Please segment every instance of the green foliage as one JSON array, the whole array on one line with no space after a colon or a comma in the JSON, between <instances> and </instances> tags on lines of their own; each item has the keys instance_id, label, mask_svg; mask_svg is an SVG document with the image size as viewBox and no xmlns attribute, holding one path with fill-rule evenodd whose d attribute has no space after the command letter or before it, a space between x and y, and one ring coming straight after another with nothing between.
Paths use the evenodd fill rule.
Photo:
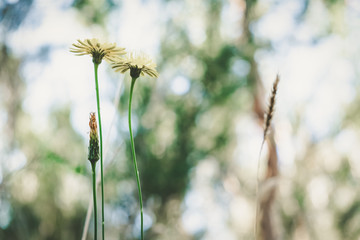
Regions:
<instances>
[{"instance_id":1,"label":"green foliage","mask_svg":"<svg viewBox=\"0 0 360 240\"><path fill-rule=\"evenodd\" d=\"M89 25L94 24L104 25L106 20L106 18L110 11L116 6L113 0L74 0L72 6L79 11Z\"/></svg>"}]
</instances>

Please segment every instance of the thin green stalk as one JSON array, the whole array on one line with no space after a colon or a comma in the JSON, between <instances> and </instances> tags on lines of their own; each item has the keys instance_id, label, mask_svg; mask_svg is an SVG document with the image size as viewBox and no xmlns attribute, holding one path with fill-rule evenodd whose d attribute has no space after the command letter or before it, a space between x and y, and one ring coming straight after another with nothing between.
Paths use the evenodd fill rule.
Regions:
<instances>
[{"instance_id":1,"label":"thin green stalk","mask_svg":"<svg viewBox=\"0 0 360 240\"><path fill-rule=\"evenodd\" d=\"M98 76L98 68L99 64L95 63L94 62L95 81L96 89L97 107L99 127L100 143L100 158L101 186L102 209L102 240L106 239L105 238L105 226L104 207L104 192L103 173L103 151L102 132L101 118L100 109L100 100L99 95Z\"/></svg>"},{"instance_id":2,"label":"thin green stalk","mask_svg":"<svg viewBox=\"0 0 360 240\"><path fill-rule=\"evenodd\" d=\"M94 240L97 240L97 210L96 193L96 172L95 170L96 166L96 162L92 163L91 162L92 170L92 178L93 190L93 194L94 212Z\"/></svg>"},{"instance_id":3,"label":"thin green stalk","mask_svg":"<svg viewBox=\"0 0 360 240\"><path fill-rule=\"evenodd\" d=\"M129 102L128 114L129 128L131 145L133 161L135 174L136 176L138 190L140 207L141 219L141 240L142 240L144 239L143 234L143 204L142 199L141 186L140 182L139 173L137 165L135 150L134 141L132 132L131 121L131 107L132 101L133 89L135 84L136 78L132 78L130 91Z\"/></svg>"}]
</instances>

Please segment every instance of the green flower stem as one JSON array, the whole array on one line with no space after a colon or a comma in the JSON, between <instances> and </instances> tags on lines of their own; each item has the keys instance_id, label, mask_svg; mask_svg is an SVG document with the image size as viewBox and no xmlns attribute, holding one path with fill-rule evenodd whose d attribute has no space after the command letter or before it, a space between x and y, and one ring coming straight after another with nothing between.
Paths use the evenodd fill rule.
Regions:
<instances>
[{"instance_id":1,"label":"green flower stem","mask_svg":"<svg viewBox=\"0 0 360 240\"><path fill-rule=\"evenodd\" d=\"M132 78L130 91L129 102L128 114L129 128L131 145L134 168L134 169L136 176L138 191L140 207L141 219L141 240L145 239L144 238L143 235L143 204L142 199L141 186L140 182L139 173L137 165L135 150L134 141L132 132L131 121L131 108L133 91L135 83L135 82L137 78Z\"/></svg>"},{"instance_id":2,"label":"green flower stem","mask_svg":"<svg viewBox=\"0 0 360 240\"><path fill-rule=\"evenodd\" d=\"M97 240L97 210L96 193L96 173L95 169L96 167L96 163L94 162L95 163L91 163L92 169L92 178L93 190L93 194L94 212L94 240Z\"/></svg>"},{"instance_id":3,"label":"green flower stem","mask_svg":"<svg viewBox=\"0 0 360 240\"><path fill-rule=\"evenodd\" d=\"M99 95L98 76L98 68L99 64L95 63L94 62L95 81L96 89L97 107L99 128L100 142L100 158L101 186L102 207L102 240L106 239L105 238L105 226L104 207L104 192L103 173L103 151L102 132L101 118L100 109L100 100Z\"/></svg>"}]
</instances>

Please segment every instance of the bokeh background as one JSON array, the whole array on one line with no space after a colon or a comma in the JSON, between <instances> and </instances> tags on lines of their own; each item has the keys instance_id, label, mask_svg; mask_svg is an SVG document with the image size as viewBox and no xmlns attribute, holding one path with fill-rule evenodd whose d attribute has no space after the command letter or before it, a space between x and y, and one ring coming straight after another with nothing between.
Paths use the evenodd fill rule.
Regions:
<instances>
[{"instance_id":1,"label":"bokeh background","mask_svg":"<svg viewBox=\"0 0 360 240\"><path fill-rule=\"evenodd\" d=\"M81 239L91 193L91 172L87 156L89 112L96 111L94 78L91 58L87 56L77 57L69 52L70 45L78 39L97 38L115 43L130 50L140 50L152 55L158 64L159 79L140 78L135 87L133 106L133 123L138 161L144 197L146 239L173 240L191 239L214 240L252 239L256 205L257 163L263 135L263 119L272 85L277 73L281 77L272 129L260 159L260 176L259 200L261 204L260 225L261 239L360 239L360 233L360 101L359 94L360 44L360 1L354 0L72 0L0 0L0 240L64 240ZM132 167L127 120L127 108L130 77L115 73L105 61L100 67L99 74L105 145L105 210L107 239L139 239L139 214L137 190ZM93 239L92 222L86 239Z\"/></svg>"}]
</instances>

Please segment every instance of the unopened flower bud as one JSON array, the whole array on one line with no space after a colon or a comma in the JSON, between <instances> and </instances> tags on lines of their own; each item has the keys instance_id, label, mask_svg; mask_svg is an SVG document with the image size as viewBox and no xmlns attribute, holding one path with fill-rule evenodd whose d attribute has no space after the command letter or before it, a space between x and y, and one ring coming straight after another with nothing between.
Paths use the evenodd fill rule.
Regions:
<instances>
[{"instance_id":1,"label":"unopened flower bud","mask_svg":"<svg viewBox=\"0 0 360 240\"><path fill-rule=\"evenodd\" d=\"M88 156L88 160L93 164L95 164L99 159L99 140L98 136L97 129L96 117L94 112L90 113L90 119L89 123L90 129L90 137L88 151L89 149Z\"/></svg>"}]
</instances>

